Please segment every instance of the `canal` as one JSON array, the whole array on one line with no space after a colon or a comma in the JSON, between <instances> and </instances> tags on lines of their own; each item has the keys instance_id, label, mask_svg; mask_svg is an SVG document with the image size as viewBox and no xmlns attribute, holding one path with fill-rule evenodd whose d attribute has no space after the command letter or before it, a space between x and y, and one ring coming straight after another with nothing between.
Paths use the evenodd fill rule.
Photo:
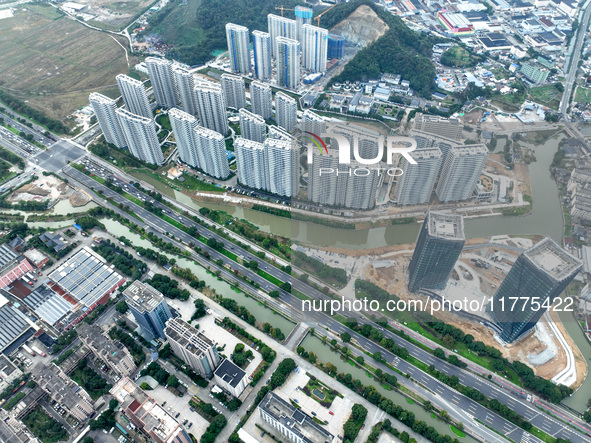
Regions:
<instances>
[{"instance_id":1,"label":"canal","mask_svg":"<svg viewBox=\"0 0 591 443\"><path fill-rule=\"evenodd\" d=\"M447 434L452 437L456 438L449 428L449 424L438 418L433 418L430 412L425 411L420 405L414 402L410 403L405 396L395 391L386 389L365 371L357 366L353 366L349 361L315 336L308 334L300 346L304 347L307 352L313 352L322 363L330 362L336 366L339 373L351 374L355 378L360 380L362 384L366 386L373 385L383 396L388 398L405 409L414 413L416 418L427 423L428 426L433 426L440 434ZM478 441L468 435L460 440L463 442L474 442Z\"/></svg>"}]
</instances>

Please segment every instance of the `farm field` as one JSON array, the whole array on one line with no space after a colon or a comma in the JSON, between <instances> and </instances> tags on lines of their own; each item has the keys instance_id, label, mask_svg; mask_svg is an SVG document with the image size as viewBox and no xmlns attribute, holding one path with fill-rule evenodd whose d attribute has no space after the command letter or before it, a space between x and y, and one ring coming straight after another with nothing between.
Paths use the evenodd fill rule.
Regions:
<instances>
[{"instance_id":1,"label":"farm field","mask_svg":"<svg viewBox=\"0 0 591 443\"><path fill-rule=\"evenodd\" d=\"M534 87L529 90L529 95L532 100L536 102L544 105L552 109L557 110L560 104L560 101L562 96L562 92L557 89L552 83L551 85L547 85L538 87Z\"/></svg>"},{"instance_id":2,"label":"farm field","mask_svg":"<svg viewBox=\"0 0 591 443\"><path fill-rule=\"evenodd\" d=\"M14 17L0 20L0 87L10 94L28 102L28 104L54 119L63 119L76 109L88 104L88 93L96 91L112 96L118 95L115 79L116 74L129 72L123 47L126 43L123 37L116 41L113 37L101 32L91 30L59 13L54 7L38 4L32 5L26 4L27 8L19 8L14 11ZM130 57L131 66L137 63L137 59Z\"/></svg>"}]
</instances>

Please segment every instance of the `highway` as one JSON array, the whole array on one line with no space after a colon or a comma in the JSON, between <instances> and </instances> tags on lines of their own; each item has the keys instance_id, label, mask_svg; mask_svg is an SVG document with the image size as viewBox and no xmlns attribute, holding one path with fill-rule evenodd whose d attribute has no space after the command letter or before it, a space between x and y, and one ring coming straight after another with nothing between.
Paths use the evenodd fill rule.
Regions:
<instances>
[{"instance_id":1,"label":"highway","mask_svg":"<svg viewBox=\"0 0 591 443\"><path fill-rule=\"evenodd\" d=\"M505 435L510 435L513 441L536 441L534 437L501 417L464 396L403 360L396 358L393 354L362 336L352 331L322 312L302 312L302 300L282 290L254 272L204 244L199 245L203 251L209 252L212 261L208 261L186 245L200 242L179 229L66 164L86 153L72 142L57 138L51 149L36 154L39 166L68 177L89 189L100 190L113 201L127 206L145 222L147 228L151 228L167 241L172 240L163 233L168 232L183 241L185 249L191 252L193 258L209 267L220 269L228 279L246 284L225 268L217 266L214 261L221 260L223 265L237 271L267 291L278 290L282 301L291 314L309 321L313 320L321 326L338 333L348 332L363 349L370 353L379 352L402 372L410 374L424 386L440 395L448 404L455 404L458 410L467 411L474 417ZM407 349L412 356L425 363L434 365L436 369L450 376L456 375L462 384L475 388L491 399L495 398L522 416L536 427L553 436L575 441L591 442L591 430L588 425L557 407L537 399L534 405L522 397L522 390L498 377L490 380L436 358L430 353L387 330L381 330L385 338L390 338L399 345ZM214 238L224 244L227 249L248 261L255 260L263 270L279 280L292 283L293 288L315 299L326 300L326 295L275 267L266 263L250 252L239 247L198 223L158 202L153 205L159 207L169 216L185 226L194 226L205 238ZM117 170L109 167L108 175L113 177L114 184L129 188L128 183L117 176ZM370 323L361 313L341 312L345 317L355 317L359 324ZM470 370L488 375L488 371L470 363ZM148 200L153 198L132 189L131 195ZM135 223L139 222L126 212L112 208ZM566 424L541 411L546 411L571 423ZM51 151L57 154L55 159ZM7 146L11 151L14 146Z\"/></svg>"},{"instance_id":2,"label":"highway","mask_svg":"<svg viewBox=\"0 0 591 443\"><path fill-rule=\"evenodd\" d=\"M348 332L362 349L372 354L379 351L384 358L402 372L411 374L412 378L431 391L436 393L460 411L467 411L470 415L516 441L521 441L524 434L528 434L530 442L536 441L534 437L481 405L463 395L407 362L398 358L393 354L321 312L302 312L302 301L272 284L249 269L244 267L204 244L199 244L200 248L210 254L212 262L206 262L209 266L214 265L213 261L222 260L224 266L239 270L242 275L255 282L267 291L276 290L280 291L280 299L294 312L300 313L301 317L314 322L337 333ZM534 426L551 435L575 441L591 442L591 438L585 436L569 426L541 411L537 406L522 398L523 391L500 379L492 381L448 363L391 332L373 324L382 331L384 337L393 339L397 344L406 348L412 356L425 363L450 376L456 375L462 384L475 388L491 399L496 399L522 416ZM186 244L199 242L194 238L129 200L97 182L83 173L68 166L63 170L69 177L91 189L102 190L103 194L117 203L125 204L150 227L159 232L168 232L180 239ZM327 299L325 295L300 281L292 278L280 270L262 261L256 256L221 237L192 220L160 203L154 202L155 206L167 211L167 215L188 227L195 226L201 235L223 242L230 251L248 260L257 260L261 269L283 281L291 281L294 288L314 298ZM591 432L582 422L566 415L563 411L538 400L540 406L553 408L552 413L572 422L584 432ZM115 177L112 183L123 187L127 186L137 198L152 200L151 197L129 187L128 183ZM358 313L340 312L345 316L350 317L355 316L359 324L370 323ZM137 223L128 213L122 213L128 218ZM499 382L505 383L503 387L495 384ZM472 369L480 369L472 364ZM480 368L481 373L489 373ZM383 370L392 371L384 366Z\"/></svg>"},{"instance_id":3,"label":"highway","mask_svg":"<svg viewBox=\"0 0 591 443\"><path fill-rule=\"evenodd\" d=\"M569 67L565 77L565 87L559 108L559 112L563 117L566 124L569 125L569 121L567 113L573 88L575 83L577 70L583 44L589 26L589 22L591 15L591 0L587 0L582 6L583 13L575 36L568 50L568 54L564 63Z\"/></svg>"}]
</instances>

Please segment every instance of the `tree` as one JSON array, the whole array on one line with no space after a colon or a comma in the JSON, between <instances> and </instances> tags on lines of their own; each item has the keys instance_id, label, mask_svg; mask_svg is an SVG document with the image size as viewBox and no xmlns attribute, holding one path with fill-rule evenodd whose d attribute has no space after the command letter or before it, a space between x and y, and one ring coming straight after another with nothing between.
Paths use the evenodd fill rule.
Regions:
<instances>
[{"instance_id":1,"label":"tree","mask_svg":"<svg viewBox=\"0 0 591 443\"><path fill-rule=\"evenodd\" d=\"M178 378L174 375L170 375L167 380L166 383L169 387L178 388L180 384L180 382Z\"/></svg>"},{"instance_id":2,"label":"tree","mask_svg":"<svg viewBox=\"0 0 591 443\"><path fill-rule=\"evenodd\" d=\"M359 404L354 404L352 408L352 416L355 421L359 423L363 423L365 420L367 416L368 411L367 410L363 405Z\"/></svg>"},{"instance_id":3,"label":"tree","mask_svg":"<svg viewBox=\"0 0 591 443\"><path fill-rule=\"evenodd\" d=\"M242 343L237 343L234 349L234 352L237 353L242 353L244 351L245 345Z\"/></svg>"},{"instance_id":4,"label":"tree","mask_svg":"<svg viewBox=\"0 0 591 443\"><path fill-rule=\"evenodd\" d=\"M206 315L206 309L204 301L201 299L196 299L194 303L196 310L193 315L191 319L197 319L202 317Z\"/></svg>"},{"instance_id":5,"label":"tree","mask_svg":"<svg viewBox=\"0 0 591 443\"><path fill-rule=\"evenodd\" d=\"M434 356L438 358L443 359L445 360L446 358L445 352L440 348L436 348L434 351Z\"/></svg>"},{"instance_id":6,"label":"tree","mask_svg":"<svg viewBox=\"0 0 591 443\"><path fill-rule=\"evenodd\" d=\"M588 410L583 414L583 418L586 422L591 423L591 411L589 410Z\"/></svg>"},{"instance_id":7,"label":"tree","mask_svg":"<svg viewBox=\"0 0 591 443\"><path fill-rule=\"evenodd\" d=\"M247 267L248 267L254 271L258 270L258 262L256 260L252 260L247 263Z\"/></svg>"},{"instance_id":8,"label":"tree","mask_svg":"<svg viewBox=\"0 0 591 443\"><path fill-rule=\"evenodd\" d=\"M443 337L443 341L446 347L450 349L454 346L455 342L455 341L452 335L448 334L447 334Z\"/></svg>"},{"instance_id":9,"label":"tree","mask_svg":"<svg viewBox=\"0 0 591 443\"><path fill-rule=\"evenodd\" d=\"M280 295L279 291L275 290L274 290L270 292L269 291L269 296L270 296L274 298L276 298L280 296Z\"/></svg>"},{"instance_id":10,"label":"tree","mask_svg":"<svg viewBox=\"0 0 591 443\"><path fill-rule=\"evenodd\" d=\"M93 443L96 441L91 437L88 436L83 439L82 443Z\"/></svg>"},{"instance_id":11,"label":"tree","mask_svg":"<svg viewBox=\"0 0 591 443\"><path fill-rule=\"evenodd\" d=\"M128 311L128 307L127 303L123 300L118 303L117 303L115 307L116 311L122 314L126 313Z\"/></svg>"},{"instance_id":12,"label":"tree","mask_svg":"<svg viewBox=\"0 0 591 443\"><path fill-rule=\"evenodd\" d=\"M341 338L343 342L348 343L349 343L351 339L351 335L349 333L345 332L341 334Z\"/></svg>"}]
</instances>

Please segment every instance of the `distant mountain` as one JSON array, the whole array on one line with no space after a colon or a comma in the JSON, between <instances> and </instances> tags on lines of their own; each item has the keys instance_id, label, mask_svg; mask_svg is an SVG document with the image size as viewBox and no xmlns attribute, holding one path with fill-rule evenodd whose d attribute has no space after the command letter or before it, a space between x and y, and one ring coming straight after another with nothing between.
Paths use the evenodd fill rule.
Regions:
<instances>
[{"instance_id":1,"label":"distant mountain","mask_svg":"<svg viewBox=\"0 0 591 443\"><path fill-rule=\"evenodd\" d=\"M213 57L213 52L217 50L226 50L227 46L225 32L225 25L229 22L245 26L252 30L267 31L267 15L271 13L281 15L281 11L274 8L282 5L286 8L292 9L297 5L304 5L304 1L288 0L173 0L150 19L148 28L144 31L144 35L158 35L164 43L174 46L169 56L190 65L202 64ZM285 16L295 18L293 11L285 11Z\"/></svg>"},{"instance_id":2,"label":"distant mountain","mask_svg":"<svg viewBox=\"0 0 591 443\"><path fill-rule=\"evenodd\" d=\"M381 73L400 74L403 79L409 80L412 88L423 96L429 96L435 89L434 80L436 73L435 67L430 58L433 44L443 40L410 30L400 18L391 14L369 0L356 0L335 7L326 13L321 20L321 27L334 28L335 34L351 25L346 23L349 17L366 16L368 7L387 25L387 29L381 36L361 50L347 64L341 73L333 78L332 82L378 79ZM377 22L369 31L382 28Z\"/></svg>"}]
</instances>

